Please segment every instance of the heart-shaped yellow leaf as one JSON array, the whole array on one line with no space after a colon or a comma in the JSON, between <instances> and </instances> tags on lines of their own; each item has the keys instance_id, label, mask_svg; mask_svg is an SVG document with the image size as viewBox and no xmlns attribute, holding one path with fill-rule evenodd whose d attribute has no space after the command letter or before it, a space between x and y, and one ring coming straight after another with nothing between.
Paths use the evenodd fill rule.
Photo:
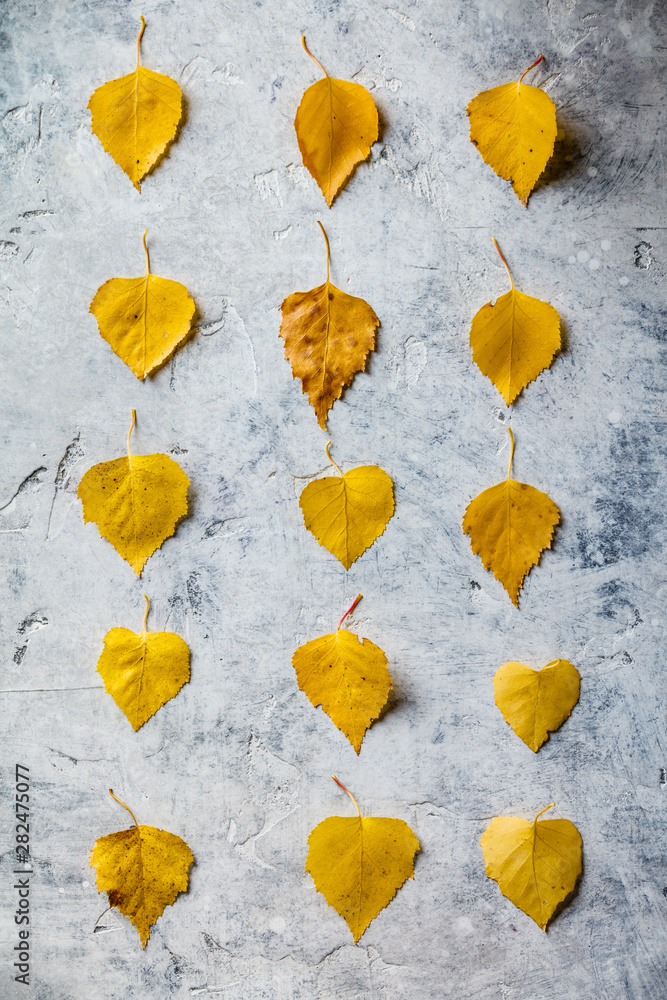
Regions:
<instances>
[{"instance_id":1,"label":"heart-shaped yellow leaf","mask_svg":"<svg viewBox=\"0 0 667 1000\"><path fill-rule=\"evenodd\" d=\"M314 534L319 543L334 555L348 570L352 564L383 532L394 511L393 484L388 474L375 465L357 467L344 474L329 455L327 444L327 454L339 473L339 477L327 477L315 480L308 484L301 493L299 503L303 513L306 528Z\"/></svg>"},{"instance_id":2,"label":"heart-shaped yellow leaf","mask_svg":"<svg viewBox=\"0 0 667 1000\"><path fill-rule=\"evenodd\" d=\"M137 41L137 64L134 72L106 83L95 90L87 104L92 116L92 130L107 151L133 182L136 189L140 191L140 182L157 161L175 135L182 112L182 93L177 83L168 76L154 72L140 65L140 42L145 26L144 16Z\"/></svg>"},{"instance_id":3,"label":"heart-shaped yellow leaf","mask_svg":"<svg viewBox=\"0 0 667 1000\"><path fill-rule=\"evenodd\" d=\"M350 295L335 287L329 280L329 244L323 226L319 223L325 238L327 255L327 279L325 283L309 291L290 294L283 302L280 335L285 340L285 358L291 362L293 376L301 379L303 390L315 410L320 427L325 428L327 415L335 400L341 397L343 387L350 384L357 372L364 370L367 355L375 346L375 331L379 324L377 316L365 300Z\"/></svg>"},{"instance_id":4,"label":"heart-shaped yellow leaf","mask_svg":"<svg viewBox=\"0 0 667 1000\"><path fill-rule=\"evenodd\" d=\"M511 82L480 93L468 105L467 112L470 122L470 138L484 159L501 178L511 181L513 189L524 206L539 177L552 154L557 133L555 105L542 89L522 83L524 76L542 60L542 56L522 75L518 82Z\"/></svg>"},{"instance_id":5,"label":"heart-shaped yellow leaf","mask_svg":"<svg viewBox=\"0 0 667 1000\"><path fill-rule=\"evenodd\" d=\"M494 239L495 244L506 268L511 282L511 290L497 298L494 304L488 302L476 313L472 321L470 336L473 358L482 373L487 376L500 392L508 406L517 398L523 388L549 366L561 345L560 319L556 310L547 303L527 295L515 288L507 263Z\"/></svg>"},{"instance_id":6,"label":"heart-shaped yellow leaf","mask_svg":"<svg viewBox=\"0 0 667 1000\"><path fill-rule=\"evenodd\" d=\"M147 632L146 625L149 609L149 598L145 595L147 604L142 631L139 635L121 626L110 630L105 637L103 650L97 665L97 671L102 677L106 689L136 731L169 700L173 698L190 677L189 650L184 640L175 633L163 632Z\"/></svg>"},{"instance_id":7,"label":"heart-shaped yellow leaf","mask_svg":"<svg viewBox=\"0 0 667 1000\"><path fill-rule=\"evenodd\" d=\"M297 110L294 124L304 164L318 184L329 207L341 186L357 164L367 158L371 147L378 137L378 113L372 97L361 84L329 77L321 63L310 52L302 35L302 46L324 73L325 78L310 86L304 94Z\"/></svg>"},{"instance_id":8,"label":"heart-shaped yellow leaf","mask_svg":"<svg viewBox=\"0 0 667 1000\"><path fill-rule=\"evenodd\" d=\"M579 699L580 685L580 676L576 668L569 661L560 659L553 661L537 671L519 662L508 662L499 668L494 677L495 702L505 720L525 744L536 752L549 736L549 732L557 730L568 717Z\"/></svg>"},{"instance_id":9,"label":"heart-shaped yellow leaf","mask_svg":"<svg viewBox=\"0 0 667 1000\"><path fill-rule=\"evenodd\" d=\"M82 500L84 521L96 523L102 537L107 539L139 576L147 560L175 530L176 522L187 513L187 490L190 480L177 463L167 455L161 453L139 456L130 454L130 437L135 421L134 409L128 437L128 456L97 464L90 468L81 479L76 496Z\"/></svg>"},{"instance_id":10,"label":"heart-shaped yellow leaf","mask_svg":"<svg viewBox=\"0 0 667 1000\"><path fill-rule=\"evenodd\" d=\"M364 735L373 720L377 718L386 702L392 683L384 652L367 638L360 640L359 636L340 627L361 598L360 594L342 619L336 632L312 640L299 647L294 654L292 660L300 689L305 693L315 708L319 705L351 743L358 755Z\"/></svg>"},{"instance_id":11,"label":"heart-shaped yellow leaf","mask_svg":"<svg viewBox=\"0 0 667 1000\"><path fill-rule=\"evenodd\" d=\"M539 812L532 823L522 818L505 816L494 818L482 836L481 841L488 877L497 881L502 894L537 923L544 931L556 908L573 890L582 870L582 838L573 823L565 819L537 820L552 804Z\"/></svg>"},{"instance_id":12,"label":"heart-shaped yellow leaf","mask_svg":"<svg viewBox=\"0 0 667 1000\"><path fill-rule=\"evenodd\" d=\"M168 360L182 341L187 337L196 306L183 284L151 274L145 232L143 240L146 257L146 274L137 278L112 278L99 287L90 305L90 311L97 319L100 334L109 344L114 352L126 363L138 379L142 380Z\"/></svg>"},{"instance_id":13,"label":"heart-shaped yellow leaf","mask_svg":"<svg viewBox=\"0 0 667 1000\"><path fill-rule=\"evenodd\" d=\"M420 848L419 841L407 823L400 819L373 817L361 817L356 801L348 792L357 810L357 817L330 816L312 830L308 839L309 851L304 869L312 875L316 888L347 923L356 943L374 918L393 898L406 879L414 877L414 857Z\"/></svg>"},{"instance_id":14,"label":"heart-shaped yellow leaf","mask_svg":"<svg viewBox=\"0 0 667 1000\"><path fill-rule=\"evenodd\" d=\"M518 607L518 595L525 576L538 561L542 550L550 547L554 529L560 519L560 512L551 499L535 487L510 479L514 442L512 431L508 428L512 443L507 480L484 491L471 501L466 509L462 524L463 532L469 535L472 551L480 556L486 569L491 570L506 590L514 604Z\"/></svg>"},{"instance_id":15,"label":"heart-shaped yellow leaf","mask_svg":"<svg viewBox=\"0 0 667 1000\"><path fill-rule=\"evenodd\" d=\"M115 907L128 917L139 933L143 949L145 948L153 925L167 906L173 904L179 893L186 891L189 883L188 872L195 859L187 844L178 836L151 826L138 825L133 813L121 802L133 818L135 826L100 838L95 843L90 855L90 866L95 869L98 892L107 892L109 907Z\"/></svg>"}]
</instances>

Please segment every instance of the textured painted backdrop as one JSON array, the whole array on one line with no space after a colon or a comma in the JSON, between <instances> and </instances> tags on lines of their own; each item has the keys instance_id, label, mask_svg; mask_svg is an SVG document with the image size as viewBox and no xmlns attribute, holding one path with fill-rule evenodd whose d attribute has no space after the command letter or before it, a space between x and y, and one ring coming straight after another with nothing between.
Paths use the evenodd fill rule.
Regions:
<instances>
[{"instance_id":1,"label":"textured painted backdrop","mask_svg":"<svg viewBox=\"0 0 667 1000\"><path fill-rule=\"evenodd\" d=\"M665 484L664 348L666 7L646 0L525 2L416 0L213 2L6 0L2 7L2 231L1 610L3 754L1 824L3 838L1 995L28 995L11 981L14 896L11 871L13 761L29 764L33 782L33 996L46 1000L221 996L309 999L662 1000L665 994L667 876L664 869L667 768L663 703ZM377 352L333 411L328 424L339 464L379 463L395 481L396 513L382 538L347 573L304 529L297 499L303 484L327 466L324 436L285 361L278 334L280 301L323 280L325 263L318 217L330 233L333 282L370 302L381 320ZM459 525L467 501L506 473L508 413L494 387L472 366L467 334L473 312L508 286L489 236L499 238L519 287L555 305L566 329L566 348L512 408L516 477L547 491L563 512L555 543L526 582L518 611L473 555ZM348 929L304 875L307 832L326 816L351 810L330 773L347 782L367 812L408 820L422 843L415 875L354 948ZM134 450L175 455L192 481L191 514L149 562L141 581L82 516L75 488L88 466L123 453L132 406L138 413ZM576 896L544 935L485 878L478 839L491 816L508 813L529 817L553 800L584 836L585 873ZM147 822L183 836L196 856L189 890L157 923L145 953L132 926L98 896L87 856L96 837L127 826L127 815L106 793L110 786ZM396 688L390 709L368 733L359 759L328 718L298 691L290 659L295 646L333 627L358 590L365 594L351 625L386 650ZM138 194L91 133L87 101L96 86L131 70L140 13L147 17L143 63L180 81L188 109L178 141ZM87 305L106 278L143 272L143 229L148 227L153 271L185 283L198 305L196 334L158 375L141 385L100 337ZM477 91L517 77L543 51L546 60L533 75L557 103L557 153L525 210L469 144L465 107ZM370 87L381 113L381 139L330 210L301 164L292 123L301 94L318 74L299 46L301 31L330 72ZM192 650L192 682L136 735L103 688L94 668L109 627L140 627L145 590L153 600L151 626L179 631ZM492 673L509 658L537 667L558 656L570 658L582 673L581 701L569 719L536 756L515 737L493 704Z\"/></svg>"}]
</instances>

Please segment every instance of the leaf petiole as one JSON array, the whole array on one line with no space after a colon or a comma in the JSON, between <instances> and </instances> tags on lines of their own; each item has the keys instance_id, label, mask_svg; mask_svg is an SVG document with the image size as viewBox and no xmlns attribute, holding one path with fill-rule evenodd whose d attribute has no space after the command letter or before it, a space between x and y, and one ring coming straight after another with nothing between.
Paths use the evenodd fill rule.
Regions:
<instances>
[{"instance_id":1,"label":"leaf petiole","mask_svg":"<svg viewBox=\"0 0 667 1000\"><path fill-rule=\"evenodd\" d=\"M112 789L109 789L109 794L130 813L137 829L139 828L139 825L134 814L131 809L114 794Z\"/></svg>"},{"instance_id":2,"label":"leaf petiole","mask_svg":"<svg viewBox=\"0 0 667 1000\"><path fill-rule=\"evenodd\" d=\"M363 594L359 593L350 607L345 613L342 617L339 623L337 630L338 631L341 627L345 618L349 616L362 598Z\"/></svg>"},{"instance_id":3,"label":"leaf petiole","mask_svg":"<svg viewBox=\"0 0 667 1000\"><path fill-rule=\"evenodd\" d=\"M512 431L509 426L507 429L510 436L511 444L510 456L509 458L507 480L510 480L512 464L515 444L513 435Z\"/></svg>"},{"instance_id":4,"label":"leaf petiole","mask_svg":"<svg viewBox=\"0 0 667 1000\"><path fill-rule=\"evenodd\" d=\"M142 626L142 633L145 634L146 630L147 621L150 608L150 602L148 597L145 593L144 595L146 602L146 607L143 621Z\"/></svg>"},{"instance_id":5,"label":"leaf petiole","mask_svg":"<svg viewBox=\"0 0 667 1000\"><path fill-rule=\"evenodd\" d=\"M136 410L132 408L132 420L131 425L128 432L127 441L127 448L128 460L132 459L131 458L130 445L130 440L132 432L136 422Z\"/></svg>"},{"instance_id":6,"label":"leaf petiole","mask_svg":"<svg viewBox=\"0 0 667 1000\"><path fill-rule=\"evenodd\" d=\"M145 253L146 261L146 277L150 276L150 270L149 255L147 247L146 238L148 231L147 229L143 235L143 244Z\"/></svg>"},{"instance_id":7,"label":"leaf petiole","mask_svg":"<svg viewBox=\"0 0 667 1000\"><path fill-rule=\"evenodd\" d=\"M326 77L329 78L329 75L319 60L312 54L307 45L305 35L301 34L301 40L303 47L306 52L320 68Z\"/></svg>"},{"instance_id":8,"label":"leaf petiole","mask_svg":"<svg viewBox=\"0 0 667 1000\"><path fill-rule=\"evenodd\" d=\"M142 14L140 17L142 24L141 28L138 35L136 44L137 48L137 72L140 65L140 44L146 25L145 19Z\"/></svg>"},{"instance_id":9,"label":"leaf petiole","mask_svg":"<svg viewBox=\"0 0 667 1000\"><path fill-rule=\"evenodd\" d=\"M341 789L345 791L352 801L356 809L360 819L361 819L361 814L357 803L355 798L343 784L339 781L335 775L331 776L334 781Z\"/></svg>"},{"instance_id":10,"label":"leaf petiole","mask_svg":"<svg viewBox=\"0 0 667 1000\"><path fill-rule=\"evenodd\" d=\"M534 825L536 825L538 819L543 813L552 808L555 806L555 803L552 803L546 807L539 812L538 813L535 817L534 821Z\"/></svg>"},{"instance_id":11,"label":"leaf petiole","mask_svg":"<svg viewBox=\"0 0 667 1000\"><path fill-rule=\"evenodd\" d=\"M514 289L514 285L511 273L508 265L495 237L491 237L492 241L493 242L500 257L507 271L508 276L511 283L512 290Z\"/></svg>"},{"instance_id":12,"label":"leaf petiole","mask_svg":"<svg viewBox=\"0 0 667 1000\"><path fill-rule=\"evenodd\" d=\"M326 453L330 461L335 467L341 477L344 478L344 474L342 472L340 468L330 455L329 448L331 444L331 439L325 447Z\"/></svg>"},{"instance_id":13,"label":"leaf petiole","mask_svg":"<svg viewBox=\"0 0 667 1000\"><path fill-rule=\"evenodd\" d=\"M517 83L520 84L523 79L527 74L529 72L541 62L542 62L545 57L541 53L537 60L532 64L528 68L522 75Z\"/></svg>"},{"instance_id":14,"label":"leaf petiole","mask_svg":"<svg viewBox=\"0 0 667 1000\"><path fill-rule=\"evenodd\" d=\"M329 283L330 265L330 248L328 238L325 230L321 222L317 220L318 224L320 227L325 240L326 250L327 281L327 285Z\"/></svg>"},{"instance_id":15,"label":"leaf petiole","mask_svg":"<svg viewBox=\"0 0 667 1000\"><path fill-rule=\"evenodd\" d=\"M95 923L93 927L93 932L94 934L100 921L104 915L112 909L112 907L108 906L100 915Z\"/></svg>"}]
</instances>

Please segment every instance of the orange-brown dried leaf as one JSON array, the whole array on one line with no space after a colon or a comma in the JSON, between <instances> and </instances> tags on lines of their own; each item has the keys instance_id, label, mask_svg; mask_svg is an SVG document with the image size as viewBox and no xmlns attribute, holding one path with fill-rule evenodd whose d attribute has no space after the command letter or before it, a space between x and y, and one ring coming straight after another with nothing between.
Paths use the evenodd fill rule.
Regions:
<instances>
[{"instance_id":1,"label":"orange-brown dried leaf","mask_svg":"<svg viewBox=\"0 0 667 1000\"><path fill-rule=\"evenodd\" d=\"M341 395L343 388L351 383L356 373L364 370L368 353L375 349L375 331L379 324L378 318L368 303L337 288L329 281L328 246L327 241L327 279L325 283L309 291L293 293L283 301L280 334L285 343L285 357L291 364L293 376L302 380L302 389L315 411L320 427L325 428L328 411Z\"/></svg>"}]
</instances>

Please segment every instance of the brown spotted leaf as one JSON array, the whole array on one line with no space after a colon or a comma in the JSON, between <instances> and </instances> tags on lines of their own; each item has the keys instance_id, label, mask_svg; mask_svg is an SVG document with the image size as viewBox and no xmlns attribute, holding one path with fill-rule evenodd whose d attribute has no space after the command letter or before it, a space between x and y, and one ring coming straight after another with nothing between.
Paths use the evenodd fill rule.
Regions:
<instances>
[{"instance_id":1,"label":"brown spotted leaf","mask_svg":"<svg viewBox=\"0 0 667 1000\"><path fill-rule=\"evenodd\" d=\"M335 287L329 280L329 245L323 226L319 223L325 238L327 254L327 278L324 284L305 292L297 292L290 295L283 301L280 334L285 343L285 356L292 366L293 377L301 379L303 389L315 411L320 427L325 428L328 411L341 395L343 388L351 383L356 373L365 369L366 357L375 348L375 331L379 324L377 316L365 300L351 295Z\"/></svg>"}]
</instances>

